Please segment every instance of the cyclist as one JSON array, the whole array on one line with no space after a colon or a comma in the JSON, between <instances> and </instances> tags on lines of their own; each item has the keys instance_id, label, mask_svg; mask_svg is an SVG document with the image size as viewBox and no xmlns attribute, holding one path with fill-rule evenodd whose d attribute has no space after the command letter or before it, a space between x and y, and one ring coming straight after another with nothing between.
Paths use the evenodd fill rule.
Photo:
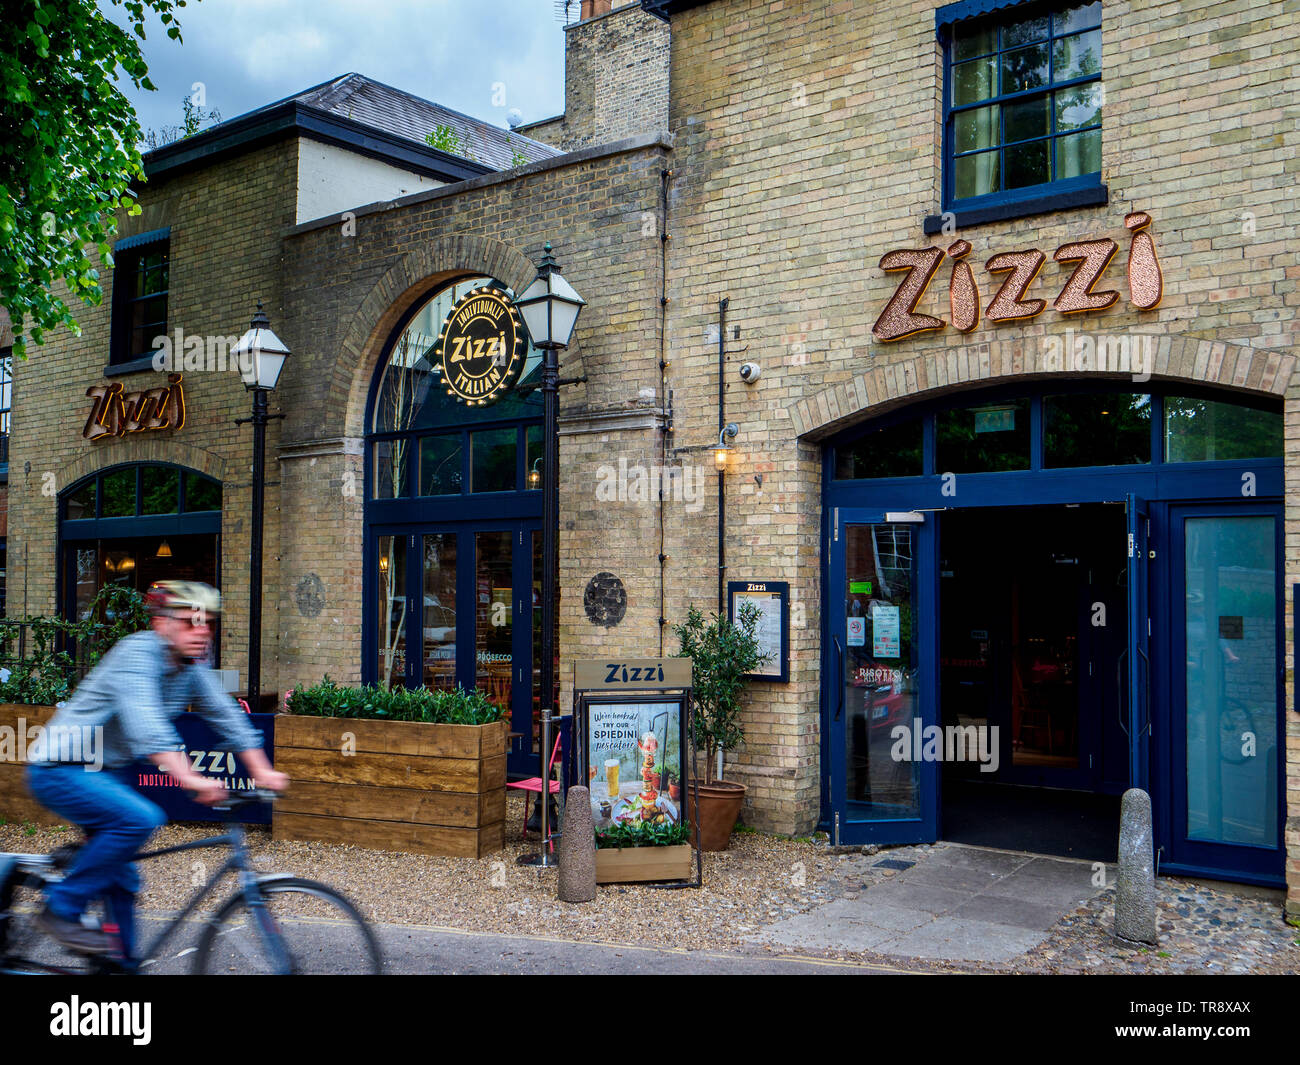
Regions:
<instances>
[{"instance_id":1,"label":"cyclist","mask_svg":"<svg viewBox=\"0 0 1300 1065\"><path fill-rule=\"evenodd\" d=\"M200 713L225 741L221 749L236 750L257 786L281 792L289 783L286 775L272 768L261 747L261 738L233 698L222 690L214 672L204 665L211 638L210 620L220 612L220 593L206 584L184 581L155 582L145 596L151 627L121 639L96 666L47 725L45 750L36 752L27 776L29 791L43 805L81 827L87 837L63 879L47 888L45 907L36 919L38 926L68 948L85 953L104 953L112 948L106 933L83 926L81 917L91 899L104 898L120 930L122 950L128 962L134 957L134 899L140 879L131 858L166 819L161 809L132 788L129 771L132 762L147 759L171 775L200 802L211 805L227 794L220 782L195 773L172 722L189 707ZM49 740L74 734L80 737L97 736L96 742L74 743ZM86 754L91 747L102 760L102 773Z\"/></svg>"}]
</instances>

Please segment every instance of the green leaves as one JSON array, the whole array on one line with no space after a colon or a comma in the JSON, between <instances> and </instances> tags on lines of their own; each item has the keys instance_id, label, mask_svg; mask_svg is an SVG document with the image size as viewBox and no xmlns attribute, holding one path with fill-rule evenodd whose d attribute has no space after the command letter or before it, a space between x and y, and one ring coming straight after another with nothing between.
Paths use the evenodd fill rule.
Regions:
<instances>
[{"instance_id":1,"label":"green leaves","mask_svg":"<svg viewBox=\"0 0 1300 1065\"><path fill-rule=\"evenodd\" d=\"M506 710L490 701L484 692L458 689L452 691L396 688L387 690L374 686L339 686L326 675L317 685L295 688L288 702L290 713L308 716L398 720L431 723L479 725L495 722L506 716Z\"/></svg>"},{"instance_id":2,"label":"green leaves","mask_svg":"<svg viewBox=\"0 0 1300 1065\"><path fill-rule=\"evenodd\" d=\"M718 614L711 614L707 624L702 613L692 605L685 623L673 628L679 640L681 656L691 658L693 662L694 737L696 744L706 749L706 781L711 778L716 750L734 749L745 738L740 718L740 695L749 675L767 658L760 651L756 633L760 612L753 603L743 602L738 609L738 625Z\"/></svg>"},{"instance_id":3,"label":"green leaves","mask_svg":"<svg viewBox=\"0 0 1300 1065\"><path fill-rule=\"evenodd\" d=\"M144 177L138 148L141 132L133 110L117 84L122 74L140 89L152 90L137 39L143 39L145 11L157 12L175 40L180 37L173 13L182 0L110 0L126 11L135 29L135 36L106 19L95 3L83 0L55 4L13 0L19 11L0 21L0 142L6 147L0 165L0 306L7 310L15 333L14 353L25 359L28 337L40 344L45 334L62 326L75 328L75 319L66 302L69 294L92 306L103 300L98 277L86 247L109 245L116 232L115 208L120 201L130 214L139 214L139 206L124 197L131 183ZM44 218L55 203L58 223L51 232Z\"/></svg>"},{"instance_id":4,"label":"green leaves","mask_svg":"<svg viewBox=\"0 0 1300 1065\"><path fill-rule=\"evenodd\" d=\"M690 842L692 833L691 826L685 823L672 824L667 822L660 824L638 821L625 823L615 823L595 833L595 849L606 849L651 846L671 846Z\"/></svg>"}]
</instances>

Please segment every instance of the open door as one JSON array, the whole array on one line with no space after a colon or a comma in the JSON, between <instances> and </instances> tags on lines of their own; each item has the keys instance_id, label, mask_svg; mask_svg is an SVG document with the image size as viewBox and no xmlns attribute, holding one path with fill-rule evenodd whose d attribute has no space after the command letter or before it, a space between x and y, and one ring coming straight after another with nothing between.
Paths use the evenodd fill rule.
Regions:
<instances>
[{"instance_id":1,"label":"open door","mask_svg":"<svg viewBox=\"0 0 1300 1065\"><path fill-rule=\"evenodd\" d=\"M1127 581L1128 621L1128 646L1121 657L1119 683L1124 696L1121 705L1121 724L1129 744L1129 786L1148 790L1149 743L1151 724L1150 701L1150 663L1149 648L1151 632L1149 604L1148 563L1151 556L1150 517L1146 500L1130 492L1126 500L1128 570Z\"/></svg>"},{"instance_id":2,"label":"open door","mask_svg":"<svg viewBox=\"0 0 1300 1065\"><path fill-rule=\"evenodd\" d=\"M931 683L937 650L934 523L920 513L887 513L836 508L832 518L830 588L826 598L828 645L825 665L833 841L841 844L930 842L937 838L937 763L926 757L925 729L937 725L937 704Z\"/></svg>"}]
</instances>

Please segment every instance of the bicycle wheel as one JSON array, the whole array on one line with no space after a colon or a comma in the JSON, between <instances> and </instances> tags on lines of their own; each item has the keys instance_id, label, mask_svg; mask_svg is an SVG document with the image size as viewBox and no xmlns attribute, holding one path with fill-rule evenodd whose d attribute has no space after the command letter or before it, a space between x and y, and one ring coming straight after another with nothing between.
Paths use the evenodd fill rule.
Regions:
<instances>
[{"instance_id":1,"label":"bicycle wheel","mask_svg":"<svg viewBox=\"0 0 1300 1065\"><path fill-rule=\"evenodd\" d=\"M36 914L44 907L43 878L32 873L16 873L0 889L0 973L87 975L103 971L105 963L100 959L67 950L40 930L35 923Z\"/></svg>"},{"instance_id":2,"label":"bicycle wheel","mask_svg":"<svg viewBox=\"0 0 1300 1065\"><path fill-rule=\"evenodd\" d=\"M277 970L268 936L277 934L284 945L292 974L381 974L382 957L376 936L353 904L338 892L317 882L300 878L278 878L259 882L269 929L263 928L242 893L231 897L207 923L197 942L193 971L211 975L275 974Z\"/></svg>"}]
</instances>

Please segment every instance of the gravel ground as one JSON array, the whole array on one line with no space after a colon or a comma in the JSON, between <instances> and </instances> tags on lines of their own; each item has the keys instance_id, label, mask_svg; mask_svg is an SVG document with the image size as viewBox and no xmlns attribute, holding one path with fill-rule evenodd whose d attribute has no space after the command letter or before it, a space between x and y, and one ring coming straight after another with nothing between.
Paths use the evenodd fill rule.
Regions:
<instances>
[{"instance_id":1,"label":"gravel ground","mask_svg":"<svg viewBox=\"0 0 1300 1065\"><path fill-rule=\"evenodd\" d=\"M585 941L633 943L696 950L754 950L743 940L762 927L841 897L853 895L894 873L877 865L885 851L835 853L822 844L738 830L728 851L705 856L704 886L697 890L664 890L641 885L603 885L594 904L568 906L555 901L555 873L515 865L517 855L537 851L537 840L518 840L523 799L510 796L505 851L477 860L396 854L337 845L272 841L267 829L249 828L250 849L259 868L305 876L329 884L350 897L371 920ZM1120 945L1107 933L1114 915L1112 888L1060 920L1044 943L1008 965L907 962L907 969L1033 973L1126 972L1300 973L1300 932L1280 920L1280 893L1238 892L1229 886L1162 878L1158 883L1162 943L1156 951L1144 951ZM170 856L145 863L141 909L172 911L222 859L216 850ZM46 852L78 836L76 831L0 825L0 850ZM211 825L168 825L151 842L161 847L211 834ZM869 954L831 951L822 956L900 967L898 959ZM890 848L887 856L921 862L939 845Z\"/></svg>"}]
</instances>

